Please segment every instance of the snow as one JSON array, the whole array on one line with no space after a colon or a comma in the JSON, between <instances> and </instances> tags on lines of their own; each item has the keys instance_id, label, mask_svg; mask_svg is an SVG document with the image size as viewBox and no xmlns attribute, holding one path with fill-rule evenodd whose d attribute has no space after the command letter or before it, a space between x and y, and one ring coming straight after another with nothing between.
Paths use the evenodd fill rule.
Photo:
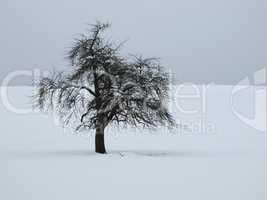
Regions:
<instances>
[{"instance_id":1,"label":"snow","mask_svg":"<svg viewBox=\"0 0 267 200\"><path fill-rule=\"evenodd\" d=\"M206 95L200 99L182 99L183 102L177 103L177 89L172 89L172 99L170 107L178 120L188 128L170 130L162 128L155 131L129 129L109 128L107 132L106 142L109 155L98 155L93 152L94 136L85 134L77 135L63 129L54 121L53 117L34 112L17 114L6 108L7 102L3 97L0 103L0 118L1 122L0 145L0 199L9 200L30 200L77 199L81 200L108 199L154 199L203 199L208 200L243 199L267 199L267 193L266 187L267 181L267 131L259 131L242 122L234 113L229 101L233 86L210 86L206 91ZM17 107L26 109L30 108L29 97L33 88L21 87L8 88L11 103ZM253 114L250 108L253 104L252 92L248 91L245 97L235 97L235 103L238 109L246 113ZM199 108L195 113L182 113L177 108L177 104L187 111ZM205 88L199 86L202 95ZM203 108L203 100L206 106Z\"/></svg>"}]
</instances>

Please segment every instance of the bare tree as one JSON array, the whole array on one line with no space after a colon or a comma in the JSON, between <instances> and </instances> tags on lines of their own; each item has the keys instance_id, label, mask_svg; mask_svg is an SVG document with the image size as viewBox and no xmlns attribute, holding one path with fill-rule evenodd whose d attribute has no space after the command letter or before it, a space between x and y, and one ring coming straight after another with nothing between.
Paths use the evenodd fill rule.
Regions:
<instances>
[{"instance_id":1,"label":"bare tree","mask_svg":"<svg viewBox=\"0 0 267 200\"><path fill-rule=\"evenodd\" d=\"M174 121L164 104L165 100L168 96L168 92L169 76L164 71L157 59L152 58L144 59L141 57L133 56L126 58L119 54L120 45L115 45L105 39L103 33L109 26L110 24L96 23L88 33L75 40L75 42L68 54L68 58L74 68L70 74L55 73L50 77L43 78L38 85L38 90L35 101L38 107L43 111L52 110L56 112L62 121L64 125L74 124L77 131L89 129L95 129L96 133L95 138L95 151L99 153L106 153L104 141L104 133L107 126L113 123L136 126L155 127L159 125L173 125Z\"/></svg>"}]
</instances>

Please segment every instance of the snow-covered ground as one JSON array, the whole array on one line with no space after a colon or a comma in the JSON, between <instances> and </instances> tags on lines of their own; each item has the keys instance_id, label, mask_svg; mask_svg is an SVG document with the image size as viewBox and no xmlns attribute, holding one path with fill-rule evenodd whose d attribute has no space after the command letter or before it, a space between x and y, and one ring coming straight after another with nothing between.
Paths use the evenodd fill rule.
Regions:
<instances>
[{"instance_id":1,"label":"snow-covered ground","mask_svg":"<svg viewBox=\"0 0 267 200\"><path fill-rule=\"evenodd\" d=\"M0 136L0 199L7 200L16 200L91 199L134 199L198 199L213 200L260 199L265 200L267 196L267 132L258 130L264 125L262 121L252 124L246 119L253 116L264 116L265 110L254 111L255 102L263 109L266 101L254 101L252 88L242 92L236 90L231 86L211 86L207 88L203 86L197 86L197 88L173 88L170 107L176 118L184 126L171 130L162 128L154 131L127 129L109 128L106 135L106 143L109 154L105 155L94 154L93 147L94 139L93 135L83 134L77 135L63 129L55 124L52 116L27 111L30 105L31 88L23 87L16 87L8 88L10 102L19 112L24 111L24 115L15 113L5 99L5 88L1 88L2 96L0 104L0 119L1 123ZM233 107L230 100L234 90ZM189 98L189 93L194 95Z\"/></svg>"}]
</instances>

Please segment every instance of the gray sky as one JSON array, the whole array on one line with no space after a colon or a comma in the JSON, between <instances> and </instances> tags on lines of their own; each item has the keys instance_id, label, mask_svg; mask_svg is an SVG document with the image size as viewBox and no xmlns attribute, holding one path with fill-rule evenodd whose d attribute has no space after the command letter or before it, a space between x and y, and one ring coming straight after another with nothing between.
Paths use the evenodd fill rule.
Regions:
<instances>
[{"instance_id":1,"label":"gray sky","mask_svg":"<svg viewBox=\"0 0 267 200\"><path fill-rule=\"evenodd\" d=\"M198 83L213 82L220 84L232 84L236 83L245 76L253 74L254 71L267 66L267 28L266 24L267 14L267 0L261 0L167 0L139 0L131 1L121 0L107 1L99 0L95 1L83 0L68 1L58 0L0 0L0 77L1 81L10 71L38 68L44 69L57 68L61 69L67 64L64 60L65 53L78 33L82 33L87 27L86 23L92 23L96 20L108 21L112 23L111 33L114 40L129 40L124 47L124 52L142 54L149 57L160 57L163 64L174 72L176 80L185 81L190 81Z\"/></svg>"}]
</instances>

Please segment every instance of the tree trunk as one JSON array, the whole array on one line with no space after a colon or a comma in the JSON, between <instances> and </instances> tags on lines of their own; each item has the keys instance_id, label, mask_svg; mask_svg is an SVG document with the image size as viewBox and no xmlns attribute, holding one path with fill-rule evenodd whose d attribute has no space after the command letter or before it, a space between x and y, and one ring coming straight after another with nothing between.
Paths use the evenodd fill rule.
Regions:
<instances>
[{"instance_id":1,"label":"tree trunk","mask_svg":"<svg viewBox=\"0 0 267 200\"><path fill-rule=\"evenodd\" d=\"M95 143L95 152L98 153L105 154L106 152L104 138L104 129L103 125L98 125L100 126L96 127Z\"/></svg>"}]
</instances>

